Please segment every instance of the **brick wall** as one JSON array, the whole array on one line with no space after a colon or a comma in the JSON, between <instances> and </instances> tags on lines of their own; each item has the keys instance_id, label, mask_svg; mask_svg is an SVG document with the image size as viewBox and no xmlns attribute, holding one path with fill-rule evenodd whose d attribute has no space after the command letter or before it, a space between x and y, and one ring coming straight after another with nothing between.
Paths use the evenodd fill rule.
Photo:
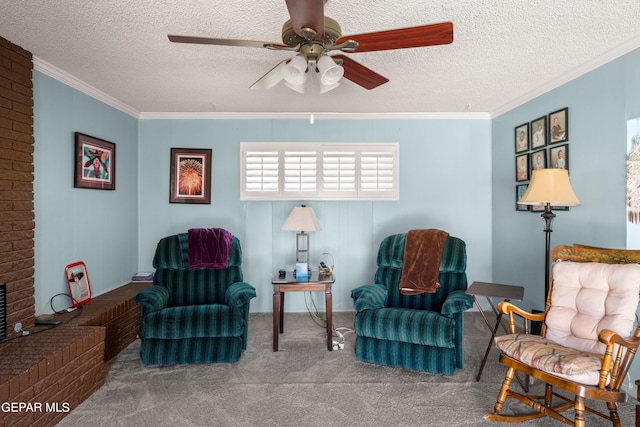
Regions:
<instances>
[{"instance_id":1,"label":"brick wall","mask_svg":"<svg viewBox=\"0 0 640 427\"><path fill-rule=\"evenodd\" d=\"M11 336L15 322L21 322L25 329L30 329L34 322L35 310L34 287L34 214L33 191L34 168L33 161L34 140L33 131L33 94L32 75L33 65L31 53L1 37L0 38L0 283L7 283L7 336Z\"/></svg>"}]
</instances>

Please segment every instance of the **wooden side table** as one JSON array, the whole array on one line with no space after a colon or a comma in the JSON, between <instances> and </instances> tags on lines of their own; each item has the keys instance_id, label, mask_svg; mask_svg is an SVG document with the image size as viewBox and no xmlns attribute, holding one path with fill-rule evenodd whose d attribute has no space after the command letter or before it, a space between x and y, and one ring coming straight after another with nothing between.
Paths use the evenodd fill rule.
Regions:
<instances>
[{"instance_id":1,"label":"wooden side table","mask_svg":"<svg viewBox=\"0 0 640 427\"><path fill-rule=\"evenodd\" d=\"M278 346L279 334L283 333L284 309L285 292L291 292L320 291L325 293L326 315L327 347L330 352L333 348L332 334L333 330L332 323L332 285L335 281L334 274L324 275L319 275L319 271L312 271L306 280L298 280L292 271L287 271L283 277L276 273L271 280L274 287L273 300L273 351L278 352Z\"/></svg>"},{"instance_id":2,"label":"wooden side table","mask_svg":"<svg viewBox=\"0 0 640 427\"><path fill-rule=\"evenodd\" d=\"M507 328L502 321L502 313L499 312L493 302L492 298L497 298L506 301L516 300L521 301L524 295L524 287L520 286L508 285L474 281L465 293L472 296L477 307L491 333L491 337L478 373L475 380L479 381L481 377L496 336L497 330L501 324L505 332L509 332ZM492 325L482 309L477 298L479 296L485 296L496 318L495 325ZM525 386L518 376L516 375L518 381L525 391L528 391L528 385Z\"/></svg>"}]
</instances>

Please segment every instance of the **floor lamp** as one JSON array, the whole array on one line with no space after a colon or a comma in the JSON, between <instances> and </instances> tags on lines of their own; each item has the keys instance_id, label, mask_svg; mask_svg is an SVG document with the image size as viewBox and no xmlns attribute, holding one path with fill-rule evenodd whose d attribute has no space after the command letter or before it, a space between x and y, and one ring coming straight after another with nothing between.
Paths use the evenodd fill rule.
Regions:
<instances>
[{"instance_id":1,"label":"floor lamp","mask_svg":"<svg viewBox=\"0 0 640 427\"><path fill-rule=\"evenodd\" d=\"M545 255L545 304L548 297L550 282L550 234L552 231L552 225L555 215L552 210L552 206L556 206L560 207L580 205L580 202L574 193L570 183L567 170L563 169L539 169L533 171L532 177L529 185L525 193L517 203L520 204L538 206L544 206L544 211L541 215L545 225L544 231L546 236Z\"/></svg>"}]
</instances>

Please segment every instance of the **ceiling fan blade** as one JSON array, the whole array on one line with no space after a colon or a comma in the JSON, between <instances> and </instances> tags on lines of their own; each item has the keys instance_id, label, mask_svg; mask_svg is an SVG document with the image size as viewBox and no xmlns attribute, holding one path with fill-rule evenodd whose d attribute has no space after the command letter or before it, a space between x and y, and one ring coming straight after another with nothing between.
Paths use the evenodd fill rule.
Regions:
<instances>
[{"instance_id":1,"label":"ceiling fan blade","mask_svg":"<svg viewBox=\"0 0 640 427\"><path fill-rule=\"evenodd\" d=\"M302 28L312 28L316 33L315 40L321 40L324 36L324 0L286 0L286 4L291 18L291 22L295 33L302 36L301 31Z\"/></svg>"},{"instance_id":2,"label":"ceiling fan blade","mask_svg":"<svg viewBox=\"0 0 640 427\"><path fill-rule=\"evenodd\" d=\"M434 24L399 29L346 36L342 36L336 40L336 45L349 40L354 40L359 43L359 47L352 52L366 52L386 50L430 46L436 45L449 44L453 42L453 23L449 22Z\"/></svg>"},{"instance_id":3,"label":"ceiling fan blade","mask_svg":"<svg viewBox=\"0 0 640 427\"><path fill-rule=\"evenodd\" d=\"M171 42L180 43L204 44L217 45L232 46L249 47L266 48L281 49L279 48L289 49L289 46L279 43L252 40L232 39L213 38L203 37L198 37L174 35L168 35L168 37Z\"/></svg>"},{"instance_id":4,"label":"ceiling fan blade","mask_svg":"<svg viewBox=\"0 0 640 427\"><path fill-rule=\"evenodd\" d=\"M281 69L290 59L285 59L278 64L254 83L250 87L250 89L267 89L271 88L277 84L283 79Z\"/></svg>"},{"instance_id":5,"label":"ceiling fan blade","mask_svg":"<svg viewBox=\"0 0 640 427\"><path fill-rule=\"evenodd\" d=\"M342 65L344 69L344 73L343 77L366 89L370 90L390 81L387 78L379 74L344 55L338 54L330 57L335 60L338 59L342 60Z\"/></svg>"}]
</instances>

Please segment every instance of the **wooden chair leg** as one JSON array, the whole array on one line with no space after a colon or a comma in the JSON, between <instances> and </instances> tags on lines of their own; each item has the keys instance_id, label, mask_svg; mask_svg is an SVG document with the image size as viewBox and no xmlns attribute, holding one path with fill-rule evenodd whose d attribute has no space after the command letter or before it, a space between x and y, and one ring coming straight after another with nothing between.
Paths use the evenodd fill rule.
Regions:
<instances>
[{"instance_id":1,"label":"wooden chair leg","mask_svg":"<svg viewBox=\"0 0 640 427\"><path fill-rule=\"evenodd\" d=\"M614 427L620 427L622 426L618 412L618 404L615 402L607 402L607 406L609 410L610 416ZM640 419L636 419L636 425L640 425Z\"/></svg>"},{"instance_id":2,"label":"wooden chair leg","mask_svg":"<svg viewBox=\"0 0 640 427\"><path fill-rule=\"evenodd\" d=\"M574 423L575 427L585 427L585 421L584 417L585 407L584 398L576 395L574 404L575 414Z\"/></svg>"},{"instance_id":3,"label":"wooden chair leg","mask_svg":"<svg viewBox=\"0 0 640 427\"><path fill-rule=\"evenodd\" d=\"M553 393L553 387L549 383L545 383L545 395L544 400L546 408L547 407L551 407L552 403Z\"/></svg>"},{"instance_id":4,"label":"wooden chair leg","mask_svg":"<svg viewBox=\"0 0 640 427\"><path fill-rule=\"evenodd\" d=\"M503 384L498 396L496 403L494 407L494 413L499 414L503 406L506 399L507 393L510 387L510 385L514 377L515 373L515 368L508 368Z\"/></svg>"}]
</instances>

